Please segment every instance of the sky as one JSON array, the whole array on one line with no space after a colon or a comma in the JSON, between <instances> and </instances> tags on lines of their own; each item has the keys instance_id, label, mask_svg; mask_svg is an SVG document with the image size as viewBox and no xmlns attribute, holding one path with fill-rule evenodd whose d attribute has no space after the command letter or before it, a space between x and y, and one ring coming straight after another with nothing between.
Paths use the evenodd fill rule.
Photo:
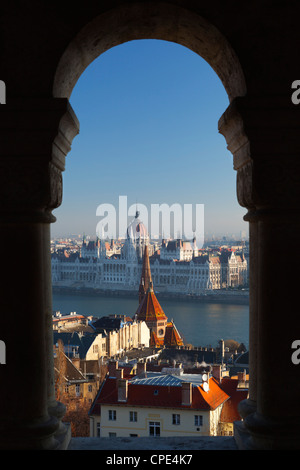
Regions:
<instances>
[{"instance_id":1,"label":"sky","mask_svg":"<svg viewBox=\"0 0 300 470\"><path fill-rule=\"evenodd\" d=\"M52 212L57 220L51 227L51 238L85 234L95 238L97 225L102 218L95 214L99 205L111 204L118 214L120 197L126 197L128 208L144 205L150 213L152 204L182 205L189 204L194 208L198 204L204 207L204 230L206 237L233 234L240 235L241 231L248 233L248 224L242 220L247 210L239 206L236 197L236 173L233 169L233 156L227 149L225 138L218 131L218 120L229 105L228 96L219 78L210 66L201 57L185 47L171 42L156 40L136 40L111 48L90 64L80 77L71 95L70 103L80 123L80 133L74 138L71 150L66 158L66 168L63 174L63 204Z\"/></svg>"}]
</instances>

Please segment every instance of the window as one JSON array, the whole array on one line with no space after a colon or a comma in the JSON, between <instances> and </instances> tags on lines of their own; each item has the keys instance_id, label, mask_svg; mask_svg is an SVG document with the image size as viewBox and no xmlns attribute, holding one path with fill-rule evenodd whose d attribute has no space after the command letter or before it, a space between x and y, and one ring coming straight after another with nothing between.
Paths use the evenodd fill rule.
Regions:
<instances>
[{"instance_id":1,"label":"window","mask_svg":"<svg viewBox=\"0 0 300 470\"><path fill-rule=\"evenodd\" d=\"M172 414L172 424L175 425L179 425L180 423L180 415L178 414Z\"/></svg>"},{"instance_id":2,"label":"window","mask_svg":"<svg viewBox=\"0 0 300 470\"><path fill-rule=\"evenodd\" d=\"M203 424L203 416L201 415L196 415L194 416L195 420L195 426L202 426Z\"/></svg>"},{"instance_id":3,"label":"window","mask_svg":"<svg viewBox=\"0 0 300 470\"><path fill-rule=\"evenodd\" d=\"M101 427L100 429L100 423L97 423L97 427L96 434L97 432L97 437L100 437L100 431Z\"/></svg>"},{"instance_id":4,"label":"window","mask_svg":"<svg viewBox=\"0 0 300 470\"><path fill-rule=\"evenodd\" d=\"M116 410L110 410L108 411L109 415L109 420L111 421L115 421L116 419Z\"/></svg>"},{"instance_id":5,"label":"window","mask_svg":"<svg viewBox=\"0 0 300 470\"><path fill-rule=\"evenodd\" d=\"M88 392L92 392L92 385L88 385Z\"/></svg>"},{"instance_id":6,"label":"window","mask_svg":"<svg viewBox=\"0 0 300 470\"><path fill-rule=\"evenodd\" d=\"M109 437L112 438L117 436L117 434L113 432L109 432Z\"/></svg>"},{"instance_id":7,"label":"window","mask_svg":"<svg viewBox=\"0 0 300 470\"><path fill-rule=\"evenodd\" d=\"M149 424L149 436L154 437L159 437L160 435L160 422L156 422L150 421Z\"/></svg>"},{"instance_id":8,"label":"window","mask_svg":"<svg viewBox=\"0 0 300 470\"><path fill-rule=\"evenodd\" d=\"M130 411L130 422L137 422L137 412L135 411Z\"/></svg>"}]
</instances>

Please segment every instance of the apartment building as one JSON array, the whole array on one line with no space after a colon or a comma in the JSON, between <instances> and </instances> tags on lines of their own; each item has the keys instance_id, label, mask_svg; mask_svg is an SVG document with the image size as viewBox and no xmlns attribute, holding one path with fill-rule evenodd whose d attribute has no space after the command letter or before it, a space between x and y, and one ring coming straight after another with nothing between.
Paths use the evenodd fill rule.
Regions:
<instances>
[{"instance_id":1,"label":"apartment building","mask_svg":"<svg viewBox=\"0 0 300 470\"><path fill-rule=\"evenodd\" d=\"M109 437L143 437L200 436L209 435L214 436L219 434L219 428L220 418L224 404L231 398L223 389L217 379L207 373L191 374L185 374L181 367L173 368L165 368L160 372L153 372L147 371L145 363L139 363L136 375L127 375L125 371L118 367L118 363L109 364L109 374L101 387L89 412L90 420L90 437Z\"/></svg>"}]
</instances>

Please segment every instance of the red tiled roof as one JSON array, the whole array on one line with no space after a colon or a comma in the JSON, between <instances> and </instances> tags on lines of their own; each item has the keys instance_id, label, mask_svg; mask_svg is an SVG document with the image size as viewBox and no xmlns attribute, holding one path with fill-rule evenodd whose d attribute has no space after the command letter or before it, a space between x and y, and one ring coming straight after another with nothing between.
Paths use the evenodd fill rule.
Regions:
<instances>
[{"instance_id":1,"label":"red tiled roof","mask_svg":"<svg viewBox=\"0 0 300 470\"><path fill-rule=\"evenodd\" d=\"M240 402L248 397L248 390L242 389L237 389L238 381L237 379L223 378L221 384L222 389L230 396L229 400L224 404L220 417L220 421L226 423L224 422L230 423L241 420L241 416L239 414L238 409L238 405Z\"/></svg>"},{"instance_id":2,"label":"red tiled roof","mask_svg":"<svg viewBox=\"0 0 300 470\"><path fill-rule=\"evenodd\" d=\"M158 338L155 332L152 329L149 343L150 347L162 347L164 343L164 339L158 339Z\"/></svg>"},{"instance_id":3,"label":"red tiled roof","mask_svg":"<svg viewBox=\"0 0 300 470\"><path fill-rule=\"evenodd\" d=\"M168 320L160 304L159 303L155 294L153 291L148 291L145 295L136 312L138 320L147 322L151 322L159 320Z\"/></svg>"},{"instance_id":4,"label":"red tiled roof","mask_svg":"<svg viewBox=\"0 0 300 470\"><path fill-rule=\"evenodd\" d=\"M229 399L229 395L221 389L219 385L215 379L212 376L209 380L209 391L205 393L201 386L197 387L201 395L201 399L196 400L195 406L192 406L196 408L201 408L202 400L207 403L207 409L213 410ZM194 397L193 400L194 403Z\"/></svg>"},{"instance_id":5,"label":"red tiled roof","mask_svg":"<svg viewBox=\"0 0 300 470\"><path fill-rule=\"evenodd\" d=\"M189 407L182 405L182 390L181 386L152 385L142 384L135 384L128 381L128 397L126 405L131 406L144 406L160 408L177 408L190 409L213 410L230 398L218 385L214 378L209 379L209 392L204 392L201 386L192 386L192 405ZM117 379L111 378L107 378L93 406L92 412L99 412L99 406L103 404L118 405Z\"/></svg>"},{"instance_id":6,"label":"red tiled roof","mask_svg":"<svg viewBox=\"0 0 300 470\"><path fill-rule=\"evenodd\" d=\"M85 316L84 316L80 314L75 314L77 315L67 315L59 317L57 317L53 318L53 322L62 321L72 321L80 319L85 319Z\"/></svg>"},{"instance_id":7,"label":"red tiled roof","mask_svg":"<svg viewBox=\"0 0 300 470\"><path fill-rule=\"evenodd\" d=\"M167 346L171 346L169 347L184 345L183 341L182 340L174 323L170 321L167 325L165 333L164 341L164 345Z\"/></svg>"}]
</instances>

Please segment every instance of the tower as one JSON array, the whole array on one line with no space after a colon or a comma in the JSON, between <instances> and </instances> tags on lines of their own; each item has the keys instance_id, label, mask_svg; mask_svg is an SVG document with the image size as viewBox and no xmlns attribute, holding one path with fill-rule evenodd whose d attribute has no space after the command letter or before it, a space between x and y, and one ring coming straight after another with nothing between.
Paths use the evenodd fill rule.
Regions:
<instances>
[{"instance_id":1,"label":"tower","mask_svg":"<svg viewBox=\"0 0 300 470\"><path fill-rule=\"evenodd\" d=\"M139 304L142 302L143 298L147 292L149 288L152 283L152 278L151 273L149 256L148 245L145 245L144 251L143 262L141 277L139 288Z\"/></svg>"},{"instance_id":2,"label":"tower","mask_svg":"<svg viewBox=\"0 0 300 470\"><path fill-rule=\"evenodd\" d=\"M164 343L164 338L167 325L168 319L159 303L153 290L153 286L150 265L148 246L146 244L144 250L143 263L139 291L139 306L136 312L136 318L140 321L145 321L150 330L150 344L155 347L161 347Z\"/></svg>"},{"instance_id":3,"label":"tower","mask_svg":"<svg viewBox=\"0 0 300 470\"><path fill-rule=\"evenodd\" d=\"M149 259L148 245L146 243L144 250L143 263L139 291L139 306L134 317L139 321L145 321L145 322L150 330L150 347L159 348L163 346L174 347L183 345L182 339L173 321L169 322L154 292Z\"/></svg>"}]
</instances>

